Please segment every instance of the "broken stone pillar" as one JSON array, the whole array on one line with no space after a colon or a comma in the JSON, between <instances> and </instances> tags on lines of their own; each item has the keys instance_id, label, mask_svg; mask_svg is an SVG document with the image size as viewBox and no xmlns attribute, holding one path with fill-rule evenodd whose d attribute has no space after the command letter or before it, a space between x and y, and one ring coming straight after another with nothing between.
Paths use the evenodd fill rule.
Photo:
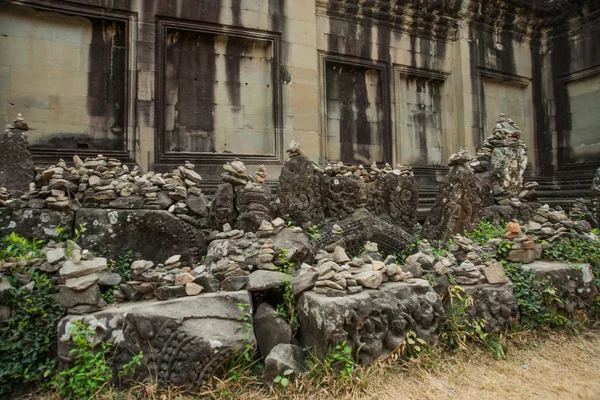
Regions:
<instances>
[{"instance_id":1,"label":"broken stone pillar","mask_svg":"<svg viewBox=\"0 0 600 400\"><path fill-rule=\"evenodd\" d=\"M34 163L28 147L27 131L16 129L6 129L0 137L0 187L6 187L11 194L16 197L28 192L29 188L29 184L33 181L34 175Z\"/></svg>"},{"instance_id":2,"label":"broken stone pillar","mask_svg":"<svg viewBox=\"0 0 600 400\"><path fill-rule=\"evenodd\" d=\"M451 236L474 228L481 219L482 215L482 201L475 174L469 164L471 157L465 149L451 156L449 162L451 169L424 224L423 236L431 240L448 240Z\"/></svg>"}]
</instances>

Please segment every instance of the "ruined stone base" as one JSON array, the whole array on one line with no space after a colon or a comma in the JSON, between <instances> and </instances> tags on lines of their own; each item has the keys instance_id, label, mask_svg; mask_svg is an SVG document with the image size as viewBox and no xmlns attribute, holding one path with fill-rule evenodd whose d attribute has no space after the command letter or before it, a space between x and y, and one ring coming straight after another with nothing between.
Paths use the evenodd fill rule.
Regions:
<instances>
[{"instance_id":1,"label":"ruined stone base","mask_svg":"<svg viewBox=\"0 0 600 400\"><path fill-rule=\"evenodd\" d=\"M545 279L554 285L557 290L557 296L563 300L563 304L558 305L569 315L573 314L578 308L582 308L588 311L591 309L591 304L598 293L598 290L593 281L593 273L590 264L572 263L564 263L552 261L539 260L523 266L524 269L532 269L536 271L536 275L538 279Z\"/></svg>"},{"instance_id":2,"label":"ruined stone base","mask_svg":"<svg viewBox=\"0 0 600 400\"><path fill-rule=\"evenodd\" d=\"M412 330L420 337L431 343L436 341L436 331L442 311L440 299L426 280L414 279L407 282L385 283L377 290L366 290L358 294L341 297L330 297L310 291L303 294L299 299L298 308L300 324L299 339L304 347L308 346L320 357L325 356L329 348L332 348L344 341L355 350L359 348L358 356L360 363L369 364L379 357L387 355L403 342L407 333Z\"/></svg>"},{"instance_id":3,"label":"ruined stone base","mask_svg":"<svg viewBox=\"0 0 600 400\"><path fill-rule=\"evenodd\" d=\"M142 259L162 263L167 259L175 254L181 255L181 262L189 266L197 261L204 250L205 244L204 235L195 228L168 212L160 210L117 210L82 208L77 211L75 222L77 226L83 223L87 223L87 230L82 233L79 243L82 247L96 252L106 249L108 254L113 256L125 253L130 250L134 250L133 259Z\"/></svg>"},{"instance_id":4,"label":"ruined stone base","mask_svg":"<svg viewBox=\"0 0 600 400\"><path fill-rule=\"evenodd\" d=\"M58 323L58 349L59 359L62 364L69 364L72 356L69 352L72 346L69 333L74 324L73 319L81 320L86 324L95 328L97 334L94 340L112 342L113 366L117 371L142 350L144 355L142 366L137 369L135 380L140 381L151 373L153 378L157 378L160 385L176 385L188 390L198 389L211 375L220 373L223 366L230 361L237 349L243 349L246 343L243 339L247 337L254 346L256 342L252 330L246 331L239 319L245 315L238 307L238 303L251 304L251 296L245 291L217 293L159 302L154 301L148 302L129 303L84 316L67 316Z\"/></svg>"},{"instance_id":5,"label":"ruined stone base","mask_svg":"<svg viewBox=\"0 0 600 400\"><path fill-rule=\"evenodd\" d=\"M485 331L492 332L500 332L510 328L518 313L518 307L513 292L513 286L512 281L501 285L484 283L473 285L466 285L461 287L470 295L474 303L467 308L468 315L472 318L480 318L484 320L486 324Z\"/></svg>"}]
</instances>

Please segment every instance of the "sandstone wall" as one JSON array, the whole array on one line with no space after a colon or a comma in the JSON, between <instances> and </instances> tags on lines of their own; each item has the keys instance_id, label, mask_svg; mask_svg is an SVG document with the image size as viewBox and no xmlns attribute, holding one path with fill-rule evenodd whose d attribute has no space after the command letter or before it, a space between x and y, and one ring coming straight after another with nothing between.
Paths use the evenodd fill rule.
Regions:
<instances>
[{"instance_id":1,"label":"sandstone wall","mask_svg":"<svg viewBox=\"0 0 600 400\"><path fill-rule=\"evenodd\" d=\"M33 149L37 157L75 152L107 153L158 171L189 160L200 166L203 177L218 177L222 163L238 155L247 165L266 164L270 179L275 179L283 162L284 143L300 140L305 154L314 162L338 161L368 164L375 161L415 165L415 175L425 193L445 176L445 160L462 146L474 153L492 127L499 111L510 115L522 129L529 152L529 172L544 186L544 177L575 177L589 181L600 160L599 120L591 105L597 103L600 56L594 47L600 33L600 5L591 0L522 2L517 0L385 1L366 2L329 0L232 2L226 0L109 2L98 0L57 1L37 0L26 2L5 2L0 8L3 38L0 42L0 117L9 123L17 112L22 112L30 124Z\"/></svg>"}]
</instances>

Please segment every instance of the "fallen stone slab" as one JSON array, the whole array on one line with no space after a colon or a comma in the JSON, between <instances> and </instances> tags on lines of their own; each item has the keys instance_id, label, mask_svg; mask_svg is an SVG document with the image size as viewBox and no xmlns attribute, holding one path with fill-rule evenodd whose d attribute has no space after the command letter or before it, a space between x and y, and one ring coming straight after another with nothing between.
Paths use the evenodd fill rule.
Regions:
<instances>
[{"instance_id":1,"label":"fallen stone slab","mask_svg":"<svg viewBox=\"0 0 600 400\"><path fill-rule=\"evenodd\" d=\"M121 255L133 249L133 259L149 260L157 263L162 263L175 254L181 255L182 266L190 266L198 260L205 246L204 235L195 228L166 211L160 210L117 210L81 208L76 212L75 225L87 223L87 230L81 234L79 243L83 248L95 251L100 251L106 248L107 254L111 256Z\"/></svg>"},{"instance_id":2,"label":"fallen stone slab","mask_svg":"<svg viewBox=\"0 0 600 400\"><path fill-rule=\"evenodd\" d=\"M268 386L272 385L274 379L278 376L284 376L284 371L292 369L293 373L286 376L289 380L292 380L300 374L306 371L306 365L303 359L302 349L298 346L291 344L285 344L281 343L273 348L265 359L265 365L263 375L266 385Z\"/></svg>"},{"instance_id":3,"label":"fallen stone slab","mask_svg":"<svg viewBox=\"0 0 600 400\"><path fill-rule=\"evenodd\" d=\"M251 295L247 291L212 293L164 301L148 301L122 304L84 316L67 316L60 321L58 327L58 356L61 363L68 366L73 360L73 355L69 353L73 345L70 339L70 333L76 319L94 327L97 334L92 340L111 342L112 362L114 367L119 370L137 354L143 350L145 368L138 368L136 379L142 379L151 373L161 386L173 385L181 387L186 390L196 390L213 374L220 374L224 366L248 343L255 348L255 339L252 330L245 330L240 321L250 309L240 310L237 304L251 304ZM251 318L246 322L252 323Z\"/></svg>"},{"instance_id":4,"label":"fallen stone slab","mask_svg":"<svg viewBox=\"0 0 600 400\"><path fill-rule=\"evenodd\" d=\"M292 340L292 332L291 328L287 323L272 306L267 303L263 303L258 306L256 314L254 316L254 329L257 340L260 353L265 357L270 354L272 349L279 344L289 344Z\"/></svg>"},{"instance_id":5,"label":"fallen stone slab","mask_svg":"<svg viewBox=\"0 0 600 400\"><path fill-rule=\"evenodd\" d=\"M415 331L417 335L432 344L438 340L435 333L443 311L440 298L433 290L427 280L419 279L412 279L406 282L391 282L383 283L378 290L365 290L359 293L342 297L330 297L310 291L303 293L298 302L300 328L299 339L303 347L310 346L319 357L324 357L329 349L334 347L344 341L356 351L359 347L358 358L360 363L368 364L396 349L405 339L406 334L410 331Z\"/></svg>"}]
</instances>

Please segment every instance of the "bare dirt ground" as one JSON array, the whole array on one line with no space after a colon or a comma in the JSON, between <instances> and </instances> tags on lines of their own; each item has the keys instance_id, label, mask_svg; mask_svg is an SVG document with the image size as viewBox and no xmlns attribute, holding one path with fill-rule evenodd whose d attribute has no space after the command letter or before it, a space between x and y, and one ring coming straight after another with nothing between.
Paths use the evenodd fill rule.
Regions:
<instances>
[{"instance_id":1,"label":"bare dirt ground","mask_svg":"<svg viewBox=\"0 0 600 400\"><path fill-rule=\"evenodd\" d=\"M261 400L266 399L374 399L381 400L402 399L429 400L554 399L566 400L573 399L600 399L600 331L586 331L580 336L558 332L535 334L525 332L513 336L508 342L506 359L497 359L481 347L474 346L466 352L450 353L437 351L404 363L383 360L369 369L359 369L350 382L344 382L331 375L319 378L306 377L288 386L286 390L280 388L274 393L265 391L256 375L214 382L210 388L194 395L184 395L175 388L159 390L156 385L142 383L125 391L108 393L93 398L117 400L152 400L235 399ZM26 399L58 399L55 393L39 393Z\"/></svg>"},{"instance_id":2,"label":"bare dirt ground","mask_svg":"<svg viewBox=\"0 0 600 400\"><path fill-rule=\"evenodd\" d=\"M366 398L381 399L475 399L479 400L496 399L600 399L600 333L589 333L576 337L558 334L512 349L504 360L497 360L484 353L478 351L468 356L456 356L449 360L440 362L434 371L427 371L423 368L416 368L401 377L391 376L373 388Z\"/></svg>"}]
</instances>

